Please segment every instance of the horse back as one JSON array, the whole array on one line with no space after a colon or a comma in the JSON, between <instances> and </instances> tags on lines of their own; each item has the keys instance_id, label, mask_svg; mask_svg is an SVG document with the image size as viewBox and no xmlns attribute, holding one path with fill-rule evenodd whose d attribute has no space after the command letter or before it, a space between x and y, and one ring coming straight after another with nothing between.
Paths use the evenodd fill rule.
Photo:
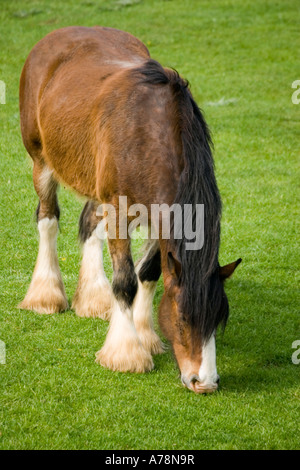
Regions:
<instances>
[{"instance_id":1,"label":"horse back","mask_svg":"<svg viewBox=\"0 0 300 470\"><path fill-rule=\"evenodd\" d=\"M50 33L34 47L26 62L22 73L20 92L21 126L24 144L33 159L42 159L53 171L57 179L89 198L101 200L110 200L113 194L127 194L132 203L141 202L147 205L151 202L160 202L159 188L166 186L165 179L174 181L174 187L169 186L170 194L167 199L171 202L182 167L178 161L180 150L180 138L174 134L176 109L173 102L171 90L167 87L140 84L139 71L150 59L147 48L137 39L127 33L109 28L69 27ZM148 194L148 201L143 197ZM165 192L163 198L167 203Z\"/></svg>"},{"instance_id":2,"label":"horse back","mask_svg":"<svg viewBox=\"0 0 300 470\"><path fill-rule=\"evenodd\" d=\"M20 80L20 111L22 136L26 148L32 157L36 154L36 149L41 144L40 139L38 114L40 101L46 88L55 77L59 69L75 60L77 56L86 55L86 64L80 64L87 68L89 61L99 65L111 62L138 63L150 56L145 45L131 34L111 28L96 27L68 27L57 30L47 35L34 46L24 65Z\"/></svg>"}]
</instances>

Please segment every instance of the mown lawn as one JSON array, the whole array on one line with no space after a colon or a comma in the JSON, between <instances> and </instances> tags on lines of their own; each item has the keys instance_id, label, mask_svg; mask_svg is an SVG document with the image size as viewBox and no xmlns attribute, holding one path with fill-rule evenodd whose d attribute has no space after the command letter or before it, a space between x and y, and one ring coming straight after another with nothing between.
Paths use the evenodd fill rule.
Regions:
<instances>
[{"instance_id":1,"label":"mown lawn","mask_svg":"<svg viewBox=\"0 0 300 470\"><path fill-rule=\"evenodd\" d=\"M297 0L276 1L272 0L143 0L64 0L16 0L12 2L0 0L0 79L6 83L6 104L0 104L0 186L1 190L0 259L0 339L6 343L6 365L0 365L0 449L299 449L299 366L292 363L292 342L300 340L298 274L299 258L297 248L299 225L299 126L300 106L292 103L292 82L300 78L299 61L299 34L300 6ZM190 82L194 96L204 112L213 134L217 177L224 205L222 225L221 264L243 257L243 262L226 286L232 312L225 334L218 334L217 351L218 372L221 376L220 392L207 396L197 396L183 388L170 349L163 355L155 357L155 369L147 375L120 374L104 370L94 362L94 354L103 344L108 324L102 320L79 319L71 310L62 315L45 316L17 310L16 306L23 297L29 284L37 253L37 233L33 214L38 201L32 183L30 163L21 141L18 110L18 83L22 66L32 46L47 33L62 26L97 24L127 30L145 42L154 58L177 69ZM59 195L62 212L61 231L58 244L60 263L68 296L72 297L76 287L80 258L77 237L77 224L83 201L62 188ZM155 300L155 316L162 292L161 282ZM106 252L107 271L111 274L110 262Z\"/></svg>"}]
</instances>

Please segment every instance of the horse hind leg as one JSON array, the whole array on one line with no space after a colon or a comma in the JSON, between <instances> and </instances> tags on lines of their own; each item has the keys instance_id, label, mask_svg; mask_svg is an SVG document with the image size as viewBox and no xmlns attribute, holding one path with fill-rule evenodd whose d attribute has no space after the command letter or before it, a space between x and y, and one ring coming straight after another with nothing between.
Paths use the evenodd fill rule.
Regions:
<instances>
[{"instance_id":1,"label":"horse hind leg","mask_svg":"<svg viewBox=\"0 0 300 470\"><path fill-rule=\"evenodd\" d=\"M58 231L59 209L57 198L57 183L53 177L52 171L44 164L35 162L33 172L33 179L35 188L39 198L39 204L37 210L37 217L39 236L39 249L36 264L28 291L23 301L19 304L19 308L35 311L39 313L50 314L63 311L68 308L68 303L59 267L56 244Z\"/></svg>"},{"instance_id":2,"label":"horse hind leg","mask_svg":"<svg viewBox=\"0 0 300 470\"><path fill-rule=\"evenodd\" d=\"M98 203L88 200L80 216L79 231L80 238L83 245L82 254L82 259L79 277L78 285L73 299L72 306L78 316L83 317L98 317L109 321L111 312L111 287L105 273L103 265L103 241L97 234L97 226L100 220L96 213Z\"/></svg>"},{"instance_id":3,"label":"horse hind leg","mask_svg":"<svg viewBox=\"0 0 300 470\"><path fill-rule=\"evenodd\" d=\"M156 286L161 273L161 267L160 250L157 242L156 241L149 244L146 250L145 256L136 264L136 272L138 280L138 289L133 306L133 318L137 333L145 349L152 354L159 354L164 352L164 347L159 337L154 330L152 314L152 307Z\"/></svg>"}]
</instances>

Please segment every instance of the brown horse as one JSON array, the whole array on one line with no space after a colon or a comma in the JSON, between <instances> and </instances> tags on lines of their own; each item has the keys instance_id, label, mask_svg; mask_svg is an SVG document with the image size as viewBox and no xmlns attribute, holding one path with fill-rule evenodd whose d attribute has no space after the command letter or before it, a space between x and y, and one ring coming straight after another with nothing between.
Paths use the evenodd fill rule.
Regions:
<instances>
[{"instance_id":1,"label":"brown horse","mask_svg":"<svg viewBox=\"0 0 300 470\"><path fill-rule=\"evenodd\" d=\"M160 303L159 321L162 331L171 343L181 372L182 383L196 393L211 392L217 388L219 379L216 371L215 332L218 325L227 321L228 304L223 285L225 279L231 275L240 260L221 268L218 262L220 230L221 202L215 178L209 131L185 81L175 71L164 68L150 57L147 48L137 39L128 33L105 27L68 27L50 33L33 48L23 68L20 84L20 111L23 142L33 161L33 182L39 198L37 217L40 240L38 258L29 289L20 307L42 313L52 313L67 310L68 304L59 268L56 247L58 229L59 209L56 192L60 181L88 199L80 219L80 236L84 247L78 285L73 301L73 307L78 315L111 318L109 331L105 343L95 359L103 366L118 371L144 372L153 369L152 355L163 351L162 343L154 330L152 320L152 302L156 285L162 270L164 285L164 294ZM131 255L130 236L120 236L120 223L132 204L141 204L149 210L153 204L184 207L192 207L191 220L195 222L197 204L204 204L204 246L199 250L186 250L187 236L175 237L173 220L169 239L163 237L160 225L158 239L150 240L143 257L135 267ZM116 237L107 236L114 274L111 288L104 271L102 257L102 241L97 234L97 227L101 218L96 211L100 203L114 206L117 216ZM121 210L119 196L127 196L126 211Z\"/></svg>"}]
</instances>

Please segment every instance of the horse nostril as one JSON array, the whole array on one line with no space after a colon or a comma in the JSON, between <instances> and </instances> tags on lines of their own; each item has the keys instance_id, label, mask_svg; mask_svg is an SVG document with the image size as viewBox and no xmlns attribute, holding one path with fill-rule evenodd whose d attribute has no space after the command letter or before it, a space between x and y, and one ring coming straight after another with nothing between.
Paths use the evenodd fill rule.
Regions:
<instances>
[{"instance_id":1,"label":"horse nostril","mask_svg":"<svg viewBox=\"0 0 300 470\"><path fill-rule=\"evenodd\" d=\"M199 377L196 375L194 375L190 377L186 377L186 376L182 374L181 377L182 384L186 387L192 390L194 390L194 387L197 382L199 382Z\"/></svg>"},{"instance_id":2,"label":"horse nostril","mask_svg":"<svg viewBox=\"0 0 300 470\"><path fill-rule=\"evenodd\" d=\"M220 381L220 376L218 376L216 380L216 384L219 385Z\"/></svg>"},{"instance_id":3,"label":"horse nostril","mask_svg":"<svg viewBox=\"0 0 300 470\"><path fill-rule=\"evenodd\" d=\"M190 378L190 382L192 385L196 385L194 384L199 383L200 380L198 376L195 375Z\"/></svg>"}]
</instances>

